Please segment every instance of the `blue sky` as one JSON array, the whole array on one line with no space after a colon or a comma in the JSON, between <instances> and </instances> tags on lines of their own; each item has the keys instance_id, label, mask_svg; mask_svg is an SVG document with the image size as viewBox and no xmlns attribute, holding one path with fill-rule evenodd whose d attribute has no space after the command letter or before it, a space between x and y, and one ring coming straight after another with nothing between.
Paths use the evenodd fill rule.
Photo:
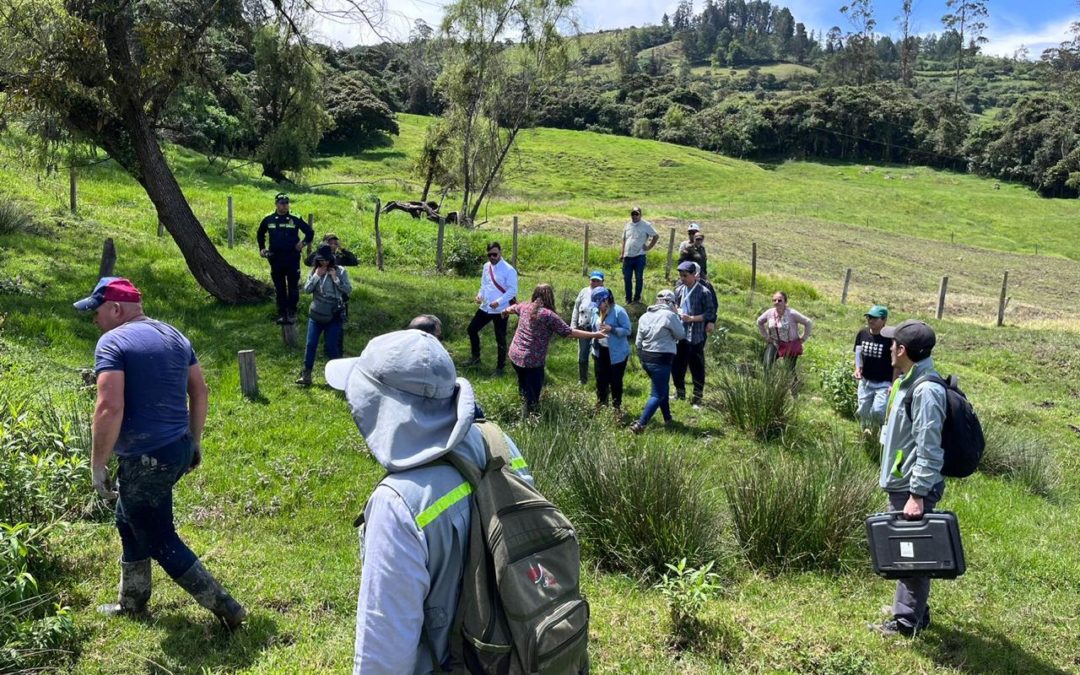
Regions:
<instances>
[{"instance_id":1,"label":"blue sky","mask_svg":"<svg viewBox=\"0 0 1080 675\"><path fill-rule=\"evenodd\" d=\"M986 36L991 40L984 50L990 53L1010 56L1024 44L1036 59L1043 49L1056 45L1070 37L1070 24L1080 20L1080 3L1075 0L989 0L990 20ZM576 9L581 30L586 32L633 25L658 24L663 13L673 13L679 0L578 0ZM394 40L404 40L414 19L420 18L435 26L441 18L443 1L437 0L385 0L386 4L381 19L379 33ZM845 31L851 28L839 10L842 0L827 2L812 0L774 0L775 4L789 7L797 20L805 23L809 28L824 31L835 24ZM313 27L320 38L348 45L378 41L372 32L353 23L317 19ZM944 0L915 0L915 31L922 34L941 31L940 17L947 11ZM900 0L875 0L874 7L879 33L897 33L894 17L899 12ZM695 0L695 8L699 9L704 0Z\"/></svg>"}]
</instances>

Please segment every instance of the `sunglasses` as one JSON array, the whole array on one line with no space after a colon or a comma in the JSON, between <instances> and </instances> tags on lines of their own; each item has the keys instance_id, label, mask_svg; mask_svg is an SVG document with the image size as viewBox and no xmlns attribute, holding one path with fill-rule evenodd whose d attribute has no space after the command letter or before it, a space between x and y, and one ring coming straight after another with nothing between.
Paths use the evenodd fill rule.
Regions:
<instances>
[{"instance_id":1,"label":"sunglasses","mask_svg":"<svg viewBox=\"0 0 1080 675\"><path fill-rule=\"evenodd\" d=\"M500 257L501 253L497 252L490 252L492 253L488 253L488 257L491 258L496 258Z\"/></svg>"},{"instance_id":2,"label":"sunglasses","mask_svg":"<svg viewBox=\"0 0 1080 675\"><path fill-rule=\"evenodd\" d=\"M697 241L703 241L704 239L705 238L700 236L698 237L694 237L694 240Z\"/></svg>"},{"instance_id":3,"label":"sunglasses","mask_svg":"<svg viewBox=\"0 0 1080 675\"><path fill-rule=\"evenodd\" d=\"M783 299L773 299L772 303L773 302L775 304L781 304L785 302Z\"/></svg>"}]
</instances>

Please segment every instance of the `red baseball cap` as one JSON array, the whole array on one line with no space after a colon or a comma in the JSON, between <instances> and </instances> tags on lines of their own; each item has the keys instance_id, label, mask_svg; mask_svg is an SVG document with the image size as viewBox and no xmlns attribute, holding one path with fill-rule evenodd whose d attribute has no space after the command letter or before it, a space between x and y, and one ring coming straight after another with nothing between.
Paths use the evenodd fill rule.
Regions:
<instances>
[{"instance_id":1,"label":"red baseball cap","mask_svg":"<svg viewBox=\"0 0 1080 675\"><path fill-rule=\"evenodd\" d=\"M74 303L74 307L80 311L90 311L95 310L106 302L141 302L141 293L129 280L119 277L104 277L98 282L90 296Z\"/></svg>"}]
</instances>

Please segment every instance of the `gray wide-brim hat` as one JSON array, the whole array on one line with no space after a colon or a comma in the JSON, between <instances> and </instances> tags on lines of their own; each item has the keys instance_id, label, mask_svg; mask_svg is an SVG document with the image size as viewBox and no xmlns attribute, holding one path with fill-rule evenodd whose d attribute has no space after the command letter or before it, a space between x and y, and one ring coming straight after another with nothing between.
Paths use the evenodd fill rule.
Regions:
<instances>
[{"instance_id":1,"label":"gray wide-brim hat","mask_svg":"<svg viewBox=\"0 0 1080 675\"><path fill-rule=\"evenodd\" d=\"M437 338L420 330L402 330L378 336L370 340L359 357L330 360L325 367L326 382L333 388L344 391L354 420L376 459L390 472L406 470L435 460L448 452L464 439L474 421L475 399L473 388L467 380L458 377L452 360Z\"/></svg>"}]
</instances>

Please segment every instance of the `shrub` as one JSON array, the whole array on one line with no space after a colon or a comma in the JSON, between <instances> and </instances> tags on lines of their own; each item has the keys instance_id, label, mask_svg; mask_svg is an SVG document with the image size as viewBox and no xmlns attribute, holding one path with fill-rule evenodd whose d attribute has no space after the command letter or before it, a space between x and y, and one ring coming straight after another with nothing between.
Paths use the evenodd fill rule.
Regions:
<instances>
[{"instance_id":1,"label":"shrub","mask_svg":"<svg viewBox=\"0 0 1080 675\"><path fill-rule=\"evenodd\" d=\"M795 420L797 409L791 392L793 376L786 368L777 367L760 374L749 373L727 372L720 378L717 395L712 406L719 408L733 426L752 435L759 440L769 440L782 435Z\"/></svg>"},{"instance_id":2,"label":"shrub","mask_svg":"<svg viewBox=\"0 0 1080 675\"><path fill-rule=\"evenodd\" d=\"M865 516L873 510L875 495L873 476L862 462L856 461L848 439L835 431L830 439L797 455L778 451L752 460L731 471L724 485L736 539L748 561L756 567L776 572L792 569L838 569L844 567L852 544L860 539Z\"/></svg>"},{"instance_id":3,"label":"shrub","mask_svg":"<svg viewBox=\"0 0 1080 675\"><path fill-rule=\"evenodd\" d=\"M677 649L691 648L701 643L707 632L706 626L700 615L707 601L716 594L720 587L720 576L711 570L715 564L713 560L700 567L688 567L686 558L682 558L677 564L666 563L668 570L656 587L665 598L669 607L674 645Z\"/></svg>"},{"instance_id":4,"label":"shrub","mask_svg":"<svg viewBox=\"0 0 1080 675\"><path fill-rule=\"evenodd\" d=\"M89 466L89 414L73 399L54 398L32 402L0 394L0 514L0 522L47 523L71 511L88 509L93 503Z\"/></svg>"},{"instance_id":5,"label":"shrub","mask_svg":"<svg viewBox=\"0 0 1080 675\"><path fill-rule=\"evenodd\" d=\"M449 238L447 245L446 266L458 276L469 277L475 277L480 271L482 267L487 260L486 253L483 249L483 244L474 241L471 237L460 235Z\"/></svg>"},{"instance_id":6,"label":"shrub","mask_svg":"<svg viewBox=\"0 0 1080 675\"><path fill-rule=\"evenodd\" d=\"M822 392L829 405L840 415L848 419L855 419L857 411L858 397L858 386L853 374L851 358L840 357L817 371L821 379Z\"/></svg>"},{"instance_id":7,"label":"shrub","mask_svg":"<svg viewBox=\"0 0 1080 675\"><path fill-rule=\"evenodd\" d=\"M0 672L28 672L58 666L57 654L74 644L76 634L71 609L52 603L50 597L41 593L34 571L43 559L42 542L49 527L32 527L25 523L10 525L0 523L0 646Z\"/></svg>"},{"instance_id":8,"label":"shrub","mask_svg":"<svg viewBox=\"0 0 1080 675\"><path fill-rule=\"evenodd\" d=\"M1018 429L998 420L990 420L983 426L986 444L979 471L989 476L998 476L1020 483L1033 494L1049 498L1058 490L1061 478L1058 465L1050 450L1042 439L1022 429Z\"/></svg>"}]
</instances>

